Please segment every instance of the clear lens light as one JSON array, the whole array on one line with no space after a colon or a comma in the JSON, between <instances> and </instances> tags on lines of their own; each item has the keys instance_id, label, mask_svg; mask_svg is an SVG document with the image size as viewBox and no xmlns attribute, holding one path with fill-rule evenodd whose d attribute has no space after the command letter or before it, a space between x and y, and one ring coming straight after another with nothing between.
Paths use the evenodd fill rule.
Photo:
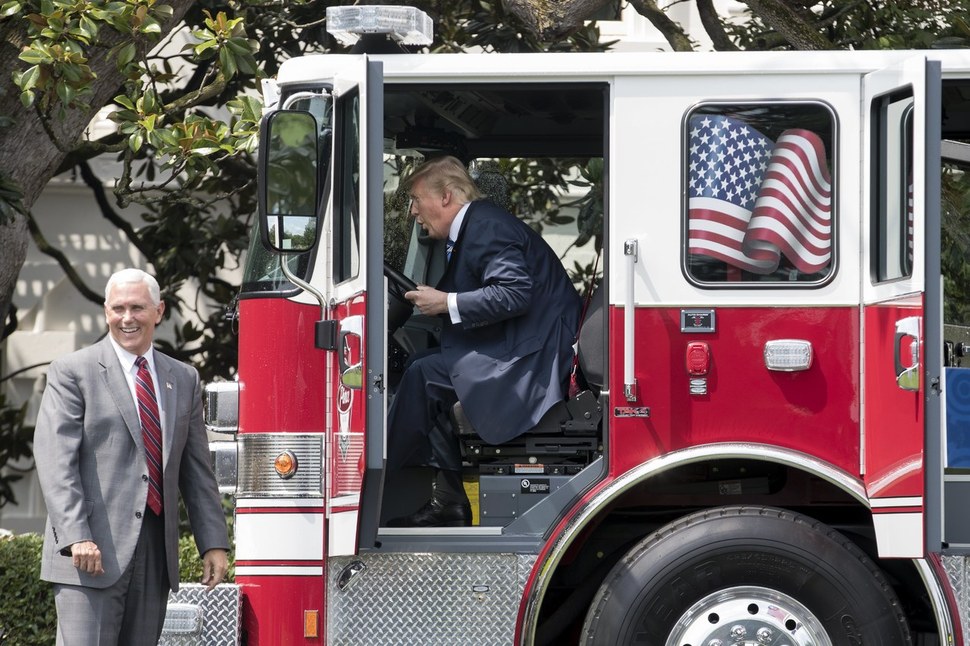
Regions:
<instances>
[{"instance_id":1,"label":"clear lens light","mask_svg":"<svg viewBox=\"0 0 970 646\"><path fill-rule=\"evenodd\" d=\"M765 366L770 370L790 372L807 370L811 367L813 356L812 346L810 342L803 340L786 339L770 341L765 344L764 351Z\"/></svg>"},{"instance_id":2,"label":"clear lens light","mask_svg":"<svg viewBox=\"0 0 970 646\"><path fill-rule=\"evenodd\" d=\"M162 631L163 634L176 635L201 635L203 614L200 606L193 604L177 603L168 605Z\"/></svg>"},{"instance_id":3,"label":"clear lens light","mask_svg":"<svg viewBox=\"0 0 970 646\"><path fill-rule=\"evenodd\" d=\"M404 45L430 45L433 39L433 22L426 13L414 7L374 5L360 6L332 6L327 8L327 31L339 41L347 45L355 44L362 34L385 34Z\"/></svg>"}]
</instances>

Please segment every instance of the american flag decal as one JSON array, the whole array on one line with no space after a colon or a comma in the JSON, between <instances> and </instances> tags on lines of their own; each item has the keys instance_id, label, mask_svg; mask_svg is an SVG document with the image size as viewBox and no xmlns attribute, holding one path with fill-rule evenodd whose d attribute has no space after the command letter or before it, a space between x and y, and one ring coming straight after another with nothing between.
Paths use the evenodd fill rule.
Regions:
<instances>
[{"instance_id":1,"label":"american flag decal","mask_svg":"<svg viewBox=\"0 0 970 646\"><path fill-rule=\"evenodd\" d=\"M732 266L758 274L769 274L777 270L784 255L799 272L810 274L826 269L831 260L832 229L831 212L831 181L823 142L818 135L806 129L788 129L773 141L743 121L722 115L695 115L690 121L688 248L690 253L722 260Z\"/></svg>"}]
</instances>

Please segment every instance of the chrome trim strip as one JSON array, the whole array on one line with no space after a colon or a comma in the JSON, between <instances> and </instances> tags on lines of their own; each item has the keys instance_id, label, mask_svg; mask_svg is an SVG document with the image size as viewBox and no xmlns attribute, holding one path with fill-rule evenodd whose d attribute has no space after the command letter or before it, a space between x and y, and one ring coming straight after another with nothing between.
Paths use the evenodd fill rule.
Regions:
<instances>
[{"instance_id":1,"label":"chrome trim strip","mask_svg":"<svg viewBox=\"0 0 970 646\"><path fill-rule=\"evenodd\" d=\"M923 581L930 598L937 625L940 632L940 644L953 644L954 623L944 594L941 589L941 582L930 563L925 559L913 559L913 563ZM945 568L941 560L940 566L942 575L946 576Z\"/></svg>"}]
</instances>

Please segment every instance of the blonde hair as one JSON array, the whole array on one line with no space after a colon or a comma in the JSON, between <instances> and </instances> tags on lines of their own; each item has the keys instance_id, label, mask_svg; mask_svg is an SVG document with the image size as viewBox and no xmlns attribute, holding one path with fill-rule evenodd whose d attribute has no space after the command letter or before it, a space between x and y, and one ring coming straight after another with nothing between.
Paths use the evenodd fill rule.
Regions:
<instances>
[{"instance_id":1,"label":"blonde hair","mask_svg":"<svg viewBox=\"0 0 970 646\"><path fill-rule=\"evenodd\" d=\"M449 189L462 205L482 197L481 193L461 161L453 156L443 156L426 161L411 173L406 180L406 186L409 190L418 180L424 181L429 189L442 194Z\"/></svg>"}]
</instances>

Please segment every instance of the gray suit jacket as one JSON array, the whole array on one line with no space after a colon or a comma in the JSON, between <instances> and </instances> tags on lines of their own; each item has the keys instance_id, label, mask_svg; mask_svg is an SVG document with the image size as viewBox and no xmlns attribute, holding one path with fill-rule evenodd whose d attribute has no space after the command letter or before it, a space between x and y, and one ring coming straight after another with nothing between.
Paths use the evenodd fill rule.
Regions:
<instances>
[{"instance_id":1,"label":"gray suit jacket","mask_svg":"<svg viewBox=\"0 0 970 646\"><path fill-rule=\"evenodd\" d=\"M133 556L145 510L148 486L141 428L135 402L109 338L52 362L35 428L34 449L37 471L49 514L42 556L41 578L51 582L104 588L116 583ZM178 588L178 494L181 490L200 554L212 548L228 549L227 530L217 485L213 476L202 415L202 399L198 372L193 368L155 351L158 395L166 415L163 433L163 489L166 555L169 580L174 590ZM69 546L82 540L93 540L101 550L104 574L93 577L74 568Z\"/></svg>"}]
</instances>

